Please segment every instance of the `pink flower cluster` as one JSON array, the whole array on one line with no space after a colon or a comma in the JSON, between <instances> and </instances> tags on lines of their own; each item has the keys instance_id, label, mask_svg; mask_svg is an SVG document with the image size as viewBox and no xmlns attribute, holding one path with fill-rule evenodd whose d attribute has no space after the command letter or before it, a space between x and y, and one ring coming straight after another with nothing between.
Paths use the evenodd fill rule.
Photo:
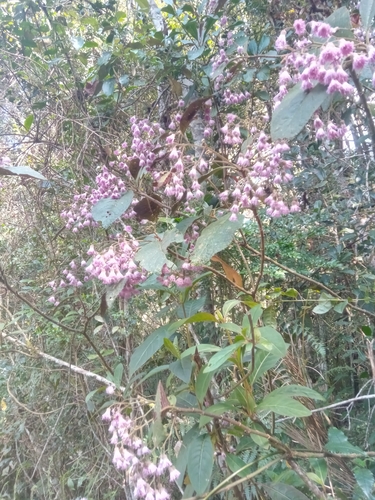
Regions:
<instances>
[{"instance_id":1,"label":"pink flower cluster","mask_svg":"<svg viewBox=\"0 0 375 500\"><path fill-rule=\"evenodd\" d=\"M282 199L280 190L267 195L267 187L271 185L276 187L289 182L294 178L291 173L292 161L284 158L285 153L289 151L289 147L285 142L273 144L268 136L254 127L251 131L253 141L247 148L245 152L239 154L237 161L237 169L231 189L227 189L218 195L220 200L225 203L231 200L229 206L232 213L231 220L236 220L238 212L242 209L258 207L262 201L268 207L266 212L269 216L277 217L301 210L297 202L293 201L290 208ZM223 142L231 145L242 144L236 115L228 114L226 125L220 129L224 135Z\"/></svg>"},{"instance_id":2,"label":"pink flower cluster","mask_svg":"<svg viewBox=\"0 0 375 500\"><path fill-rule=\"evenodd\" d=\"M319 117L315 117L314 122L315 136L317 140L322 140L327 139L332 141L338 139L340 139L344 137L348 130L345 124L342 123L339 127L331 121L329 121L326 127Z\"/></svg>"},{"instance_id":3,"label":"pink flower cluster","mask_svg":"<svg viewBox=\"0 0 375 500\"><path fill-rule=\"evenodd\" d=\"M170 495L165 486L166 481L170 484L176 481L180 475L179 471L175 468L165 454L160 455L156 463L150 459L151 450L147 446L143 440L137 436L134 422L129 416L123 417L119 408L111 407L106 410L102 417L103 420L109 422L109 431L111 435L110 442L114 446L113 463L117 469L127 472L130 485L133 489L133 494L135 499L141 498L147 500L170 500Z\"/></svg>"},{"instance_id":4,"label":"pink flower cluster","mask_svg":"<svg viewBox=\"0 0 375 500\"><path fill-rule=\"evenodd\" d=\"M347 40L343 38L332 38L336 30L326 23L320 22L310 22L310 36L306 32L306 23L300 19L294 22L294 29L299 38L294 42L293 47L288 47L285 32L282 32L276 41L275 46L278 51L289 49L289 53L283 60L284 66L279 78L279 91L275 98L275 105L278 105L287 93L289 85L301 82L302 89L306 91L311 90L318 82L326 87L327 94L339 93L345 96L353 94L355 88L350 81L349 74L346 69L350 67L357 72L361 72L365 66L375 64L375 49L371 44L364 49L363 44L357 44L351 40ZM375 72L373 78L373 86L375 86ZM317 42L317 38L324 40Z\"/></svg>"},{"instance_id":5,"label":"pink flower cluster","mask_svg":"<svg viewBox=\"0 0 375 500\"><path fill-rule=\"evenodd\" d=\"M198 272L202 270L200 267L195 266L188 262L184 262L179 270L170 270L165 264L162 269L161 274L158 279L163 285L167 287L173 285L177 286L179 288L185 288L192 285L192 279Z\"/></svg>"}]
</instances>

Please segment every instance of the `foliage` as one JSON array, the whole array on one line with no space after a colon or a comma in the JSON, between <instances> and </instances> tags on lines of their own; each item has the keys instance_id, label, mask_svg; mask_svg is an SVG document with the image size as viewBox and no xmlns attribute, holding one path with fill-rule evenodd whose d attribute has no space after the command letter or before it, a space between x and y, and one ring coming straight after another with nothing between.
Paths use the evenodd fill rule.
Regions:
<instances>
[{"instance_id":1,"label":"foliage","mask_svg":"<svg viewBox=\"0 0 375 500\"><path fill-rule=\"evenodd\" d=\"M0 300L1 498L75 499L262 498L374 498L374 431L371 426L375 399L373 205L375 134L372 97L375 84L374 1L362 0L358 12L349 6L316 8L315 3L271 3L267 10L260 1L156 2L152 0L66 3L19 0L0 4L1 42L1 233Z\"/></svg>"}]
</instances>

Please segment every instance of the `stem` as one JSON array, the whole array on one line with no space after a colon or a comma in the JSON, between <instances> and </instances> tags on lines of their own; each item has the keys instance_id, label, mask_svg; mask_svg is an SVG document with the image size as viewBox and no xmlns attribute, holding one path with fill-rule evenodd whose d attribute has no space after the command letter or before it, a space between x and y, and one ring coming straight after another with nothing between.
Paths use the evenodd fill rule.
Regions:
<instances>
[{"instance_id":1,"label":"stem","mask_svg":"<svg viewBox=\"0 0 375 500\"><path fill-rule=\"evenodd\" d=\"M259 228L260 234L260 254L261 258L260 263L260 269L258 277L252 293L252 296L255 301L256 294L260 284L264 272L265 252L265 240L264 233L261 220L260 219L256 209L253 209L253 213Z\"/></svg>"},{"instance_id":2,"label":"stem","mask_svg":"<svg viewBox=\"0 0 375 500\"><path fill-rule=\"evenodd\" d=\"M322 492L319 489L316 484L312 481L310 479L297 463L293 460L289 460L287 461L291 467L299 476L302 480L307 486L314 495L321 500L327 500L327 496Z\"/></svg>"},{"instance_id":3,"label":"stem","mask_svg":"<svg viewBox=\"0 0 375 500\"><path fill-rule=\"evenodd\" d=\"M313 284L322 289L326 291L334 297L342 301L346 300L344 299L330 288L316 280L305 275L301 274L296 271L281 264L275 260L265 255L264 260L271 263L289 273L303 280ZM375 313L365 310L348 302L349 303L345 306L362 313L375 319ZM249 245L246 240L244 235L241 230L244 241L243 246L250 251L259 256L262 256L260 252Z\"/></svg>"},{"instance_id":4,"label":"stem","mask_svg":"<svg viewBox=\"0 0 375 500\"><path fill-rule=\"evenodd\" d=\"M375 160L375 126L370 109L369 109L366 97L363 90L362 86L355 71L351 68L349 68L349 72L354 83L356 88L367 119L367 124L369 128L371 137L373 156Z\"/></svg>"}]
</instances>

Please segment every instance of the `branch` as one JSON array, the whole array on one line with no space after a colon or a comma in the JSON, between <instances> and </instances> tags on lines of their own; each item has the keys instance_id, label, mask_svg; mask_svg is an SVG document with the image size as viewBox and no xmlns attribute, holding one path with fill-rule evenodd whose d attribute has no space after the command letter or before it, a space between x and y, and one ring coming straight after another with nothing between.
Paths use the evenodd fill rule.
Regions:
<instances>
[{"instance_id":1,"label":"branch","mask_svg":"<svg viewBox=\"0 0 375 500\"><path fill-rule=\"evenodd\" d=\"M267 256L264 256L264 260L269 262L289 273L303 280L313 284L320 288L320 289L324 290L333 296L341 301L345 300L339 295L331 289L325 285L316 280L305 275L301 274L294 270L283 265L277 261ZM375 319L375 313L368 311L348 302L349 303L345 306L362 313ZM246 249L259 256L262 257L262 253L255 249L248 244L242 231L241 232L244 241L243 245Z\"/></svg>"},{"instance_id":2,"label":"branch","mask_svg":"<svg viewBox=\"0 0 375 500\"><path fill-rule=\"evenodd\" d=\"M2 338L18 346L31 352L35 356L39 356L50 361L60 366L63 366L76 373L78 373L87 377L93 378L99 382L108 386L114 383L105 378L90 371L88 371L75 365L54 357L39 350L34 346L31 345L29 346L25 343L8 335L2 334ZM125 387L119 387L120 391L125 391Z\"/></svg>"}]
</instances>

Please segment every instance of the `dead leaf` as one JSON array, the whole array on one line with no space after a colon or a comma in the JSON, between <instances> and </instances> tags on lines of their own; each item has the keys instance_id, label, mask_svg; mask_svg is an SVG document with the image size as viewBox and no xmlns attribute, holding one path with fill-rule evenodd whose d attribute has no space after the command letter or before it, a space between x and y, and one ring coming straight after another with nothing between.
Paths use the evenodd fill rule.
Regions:
<instances>
[{"instance_id":1,"label":"dead leaf","mask_svg":"<svg viewBox=\"0 0 375 500\"><path fill-rule=\"evenodd\" d=\"M156 202L161 202L161 197L155 194L150 197L141 199L133 208L137 215L140 220L145 219L151 221L155 221L157 218L161 210L161 205Z\"/></svg>"},{"instance_id":2,"label":"dead leaf","mask_svg":"<svg viewBox=\"0 0 375 500\"><path fill-rule=\"evenodd\" d=\"M198 111L204 104L207 100L211 99L212 95L206 97L200 98L194 101L187 107L182 116L180 123L180 129L182 133L186 133L185 132Z\"/></svg>"},{"instance_id":3,"label":"dead leaf","mask_svg":"<svg viewBox=\"0 0 375 500\"><path fill-rule=\"evenodd\" d=\"M139 158L136 158L132 159L127 163L130 173L134 179L137 179L139 172L141 169L140 164L139 166L140 161Z\"/></svg>"},{"instance_id":4,"label":"dead leaf","mask_svg":"<svg viewBox=\"0 0 375 500\"><path fill-rule=\"evenodd\" d=\"M211 258L211 261L218 262L222 265L224 272L226 276L231 282L240 287L243 288L243 281L241 275L228 264L219 257L216 255Z\"/></svg>"}]
</instances>

